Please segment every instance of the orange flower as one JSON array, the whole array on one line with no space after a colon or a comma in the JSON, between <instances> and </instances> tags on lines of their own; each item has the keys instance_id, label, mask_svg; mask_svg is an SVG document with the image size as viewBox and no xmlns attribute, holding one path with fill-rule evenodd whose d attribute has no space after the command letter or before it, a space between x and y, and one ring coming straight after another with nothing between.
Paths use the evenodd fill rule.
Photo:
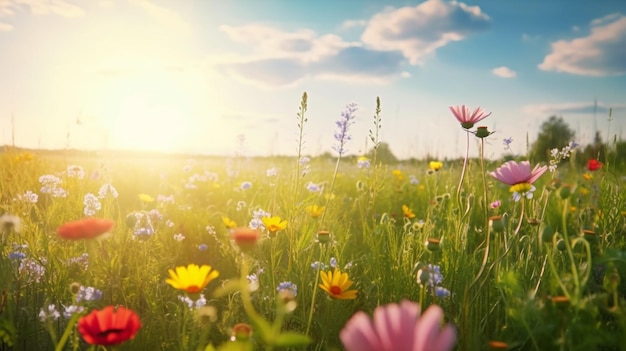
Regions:
<instances>
[{"instance_id":1,"label":"orange flower","mask_svg":"<svg viewBox=\"0 0 626 351\"><path fill-rule=\"evenodd\" d=\"M90 217L75 221L67 222L59 227L56 232L59 237L72 240L89 239L97 237L110 232L114 226L115 222L108 219L102 219Z\"/></svg>"},{"instance_id":2,"label":"orange flower","mask_svg":"<svg viewBox=\"0 0 626 351\"><path fill-rule=\"evenodd\" d=\"M509 347L507 343L501 341L493 340L488 342L488 347L489 345L490 350L507 350L508 348Z\"/></svg>"},{"instance_id":3,"label":"orange flower","mask_svg":"<svg viewBox=\"0 0 626 351\"><path fill-rule=\"evenodd\" d=\"M87 315L80 318L78 322L77 327L79 332L87 343L93 345L117 345L134 338L141 326L140 320L137 314L133 311L122 306L118 307L116 312L113 306L107 306L101 310L94 309Z\"/></svg>"},{"instance_id":4,"label":"orange flower","mask_svg":"<svg viewBox=\"0 0 626 351\"><path fill-rule=\"evenodd\" d=\"M402 209L404 217L410 219L415 218L413 217L417 217L416 216L410 208L406 205L402 205Z\"/></svg>"},{"instance_id":5,"label":"orange flower","mask_svg":"<svg viewBox=\"0 0 626 351\"><path fill-rule=\"evenodd\" d=\"M256 245L260 237L260 233L258 230L247 227L241 227L232 229L232 238L242 251L247 251L253 249Z\"/></svg>"}]
</instances>

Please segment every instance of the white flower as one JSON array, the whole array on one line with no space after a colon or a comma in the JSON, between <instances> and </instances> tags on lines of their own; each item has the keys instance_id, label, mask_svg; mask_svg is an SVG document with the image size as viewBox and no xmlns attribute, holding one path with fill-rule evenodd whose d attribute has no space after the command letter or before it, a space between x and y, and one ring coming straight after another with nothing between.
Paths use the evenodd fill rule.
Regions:
<instances>
[{"instance_id":1,"label":"white flower","mask_svg":"<svg viewBox=\"0 0 626 351\"><path fill-rule=\"evenodd\" d=\"M98 198L105 198L107 194L110 194L113 198L117 198L118 197L118 193L116 189L112 185L107 183L101 186L98 192Z\"/></svg>"}]
</instances>

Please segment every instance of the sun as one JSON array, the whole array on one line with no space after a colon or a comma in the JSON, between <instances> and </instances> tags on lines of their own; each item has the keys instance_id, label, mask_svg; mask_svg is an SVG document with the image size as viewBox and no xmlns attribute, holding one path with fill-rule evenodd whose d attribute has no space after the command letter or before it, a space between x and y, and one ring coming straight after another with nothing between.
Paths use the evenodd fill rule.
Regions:
<instances>
[{"instance_id":1,"label":"sun","mask_svg":"<svg viewBox=\"0 0 626 351\"><path fill-rule=\"evenodd\" d=\"M105 120L104 124L107 131L107 141L108 147L115 149L168 152L179 153L189 151L191 143L191 135L197 133L199 120L195 117L202 107L202 82L189 75L154 70L150 70L143 73L119 77L103 86L99 98L101 105L105 107L110 117ZM204 108L204 112L211 112Z\"/></svg>"},{"instance_id":2,"label":"sun","mask_svg":"<svg viewBox=\"0 0 626 351\"><path fill-rule=\"evenodd\" d=\"M188 119L181 110L181 107L171 103L160 103L150 102L146 96L136 95L129 97L120 107L119 116L111 127L109 139L112 148L145 151L176 152L185 151L185 135L191 126L184 122Z\"/></svg>"}]
</instances>

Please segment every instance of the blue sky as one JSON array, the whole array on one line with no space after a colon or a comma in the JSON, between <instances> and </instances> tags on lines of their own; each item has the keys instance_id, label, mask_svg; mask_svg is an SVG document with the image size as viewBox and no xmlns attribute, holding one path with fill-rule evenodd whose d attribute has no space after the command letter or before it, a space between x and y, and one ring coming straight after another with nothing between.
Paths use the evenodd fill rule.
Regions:
<instances>
[{"instance_id":1,"label":"blue sky","mask_svg":"<svg viewBox=\"0 0 626 351\"><path fill-rule=\"evenodd\" d=\"M348 151L357 155L372 146L366 140L373 121L376 96L382 98L382 139L398 157L461 157L464 152L464 134L447 107L454 105L481 106L493 114L480 123L497 132L489 138L486 155L496 157L504 153L502 138L513 137L512 150L523 154L527 139L532 143L542 122L554 114L562 116L577 133L577 142L591 142L596 128L604 134L623 136L626 110L626 2L614 0L422 1L328 0L306 1L268 0L260 1L52 0L0 0L0 116L1 142L34 148L132 149L229 155L242 151L238 137L244 135L243 152L249 155L294 155L296 150L298 105L303 91L309 92L308 122L305 126L305 152L313 156L333 149L335 122L346 105L354 101L359 107ZM613 121L608 125L608 108L613 107Z\"/></svg>"}]
</instances>

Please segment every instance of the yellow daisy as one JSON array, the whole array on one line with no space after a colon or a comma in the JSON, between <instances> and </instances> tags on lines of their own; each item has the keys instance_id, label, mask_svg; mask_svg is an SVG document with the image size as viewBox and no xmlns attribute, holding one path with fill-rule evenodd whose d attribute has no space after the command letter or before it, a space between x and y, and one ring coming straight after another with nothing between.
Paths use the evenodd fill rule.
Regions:
<instances>
[{"instance_id":1,"label":"yellow daisy","mask_svg":"<svg viewBox=\"0 0 626 351\"><path fill-rule=\"evenodd\" d=\"M219 276L219 272L208 265L199 266L195 264L189 264L187 267L183 266L176 267L175 270L171 269L168 270L170 277L165 281L176 289L192 294L199 294L208 284L210 282Z\"/></svg>"},{"instance_id":2,"label":"yellow daisy","mask_svg":"<svg viewBox=\"0 0 626 351\"><path fill-rule=\"evenodd\" d=\"M392 175L395 176L398 181L401 181L405 179L405 177L402 171L397 169L396 169L392 171Z\"/></svg>"},{"instance_id":3,"label":"yellow daisy","mask_svg":"<svg viewBox=\"0 0 626 351\"><path fill-rule=\"evenodd\" d=\"M151 196L147 194L143 193L142 193L138 195L140 201L145 203L149 203L154 202L155 199Z\"/></svg>"},{"instance_id":4,"label":"yellow daisy","mask_svg":"<svg viewBox=\"0 0 626 351\"><path fill-rule=\"evenodd\" d=\"M226 228L230 229L235 228L237 227L237 223L233 220L225 216L222 216L222 221L226 227Z\"/></svg>"},{"instance_id":5,"label":"yellow daisy","mask_svg":"<svg viewBox=\"0 0 626 351\"><path fill-rule=\"evenodd\" d=\"M410 219L414 218L416 216L410 208L406 205L402 205L402 209L404 217Z\"/></svg>"},{"instance_id":6,"label":"yellow daisy","mask_svg":"<svg viewBox=\"0 0 626 351\"><path fill-rule=\"evenodd\" d=\"M319 284L319 287L323 290L327 292L329 296L335 299L356 299L357 290L348 290L353 283L349 278L349 274L340 272L337 268L333 271L326 272L322 271L320 273L322 280L322 284Z\"/></svg>"},{"instance_id":7,"label":"yellow daisy","mask_svg":"<svg viewBox=\"0 0 626 351\"><path fill-rule=\"evenodd\" d=\"M272 234L278 232L276 231L284 230L287 226L287 221L278 216L273 216L271 217L264 217L263 216L262 221L266 229Z\"/></svg>"},{"instance_id":8,"label":"yellow daisy","mask_svg":"<svg viewBox=\"0 0 626 351\"><path fill-rule=\"evenodd\" d=\"M434 171L437 171L443 167L443 163L439 161L430 161L429 164L429 168Z\"/></svg>"},{"instance_id":9,"label":"yellow daisy","mask_svg":"<svg viewBox=\"0 0 626 351\"><path fill-rule=\"evenodd\" d=\"M306 211L310 214L311 217L316 218L320 217L324 211L325 210L325 206L311 205L306 207Z\"/></svg>"}]
</instances>

